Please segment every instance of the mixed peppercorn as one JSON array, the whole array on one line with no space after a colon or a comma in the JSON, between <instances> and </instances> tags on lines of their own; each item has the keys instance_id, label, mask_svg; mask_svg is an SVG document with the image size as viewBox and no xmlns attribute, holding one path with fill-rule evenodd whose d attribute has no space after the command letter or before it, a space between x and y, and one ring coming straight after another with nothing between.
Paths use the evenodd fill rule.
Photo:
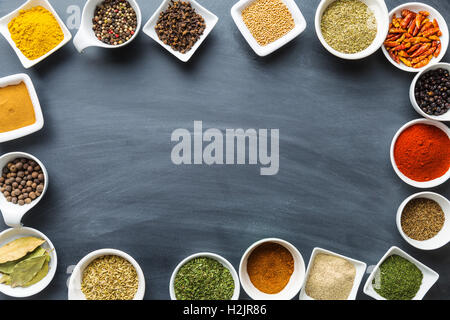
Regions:
<instances>
[{"instance_id":1,"label":"mixed peppercorn","mask_svg":"<svg viewBox=\"0 0 450 320\"><path fill-rule=\"evenodd\" d=\"M423 74L418 80L415 89L415 98L418 105L423 111L429 115L439 116L447 112L450 108L450 80L449 71L441 68L435 70L431 70Z\"/></svg>"},{"instance_id":2,"label":"mixed peppercorn","mask_svg":"<svg viewBox=\"0 0 450 320\"><path fill-rule=\"evenodd\" d=\"M93 30L97 38L104 43L111 45L120 45L130 40L136 32L137 24L137 18L135 10L131 6L129 2L125 0L106 0L96 7L96 8L93 20Z\"/></svg>"}]
</instances>

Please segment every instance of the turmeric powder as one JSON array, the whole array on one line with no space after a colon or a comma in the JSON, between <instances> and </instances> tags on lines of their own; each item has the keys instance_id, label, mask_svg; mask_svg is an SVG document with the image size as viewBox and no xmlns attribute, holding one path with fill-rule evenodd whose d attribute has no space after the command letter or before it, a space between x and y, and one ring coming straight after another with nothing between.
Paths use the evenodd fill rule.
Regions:
<instances>
[{"instance_id":1,"label":"turmeric powder","mask_svg":"<svg viewBox=\"0 0 450 320\"><path fill-rule=\"evenodd\" d=\"M0 133L2 133L14 130L34 124L36 122L36 118L33 105L27 88L25 84L22 82L17 85L11 85L6 87L0 88Z\"/></svg>"},{"instance_id":2,"label":"turmeric powder","mask_svg":"<svg viewBox=\"0 0 450 320\"><path fill-rule=\"evenodd\" d=\"M58 22L51 12L41 6L37 6L27 10L21 10L18 16L10 21L8 25L12 40L14 41L18 49L30 60L34 60L46 54L58 45L64 38L63 32Z\"/></svg>"}]
</instances>

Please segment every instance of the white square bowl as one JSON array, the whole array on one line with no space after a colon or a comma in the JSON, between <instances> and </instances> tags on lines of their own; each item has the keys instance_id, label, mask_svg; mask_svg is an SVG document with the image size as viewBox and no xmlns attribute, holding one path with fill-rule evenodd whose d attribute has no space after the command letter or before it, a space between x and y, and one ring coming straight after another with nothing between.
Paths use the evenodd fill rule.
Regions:
<instances>
[{"instance_id":1,"label":"white square bowl","mask_svg":"<svg viewBox=\"0 0 450 320\"><path fill-rule=\"evenodd\" d=\"M163 47L183 62L187 62L194 54L212 30L217 23L219 19L216 15L209 11L194 0L188 0L191 4L193 9L202 16L205 21L206 27L203 34L197 41L191 49L184 54L171 48L170 46L163 43L159 38L155 30L155 27L158 20L161 12L165 11L169 6L171 0L164 0L143 28L143 32L153 39Z\"/></svg>"},{"instance_id":2,"label":"white square bowl","mask_svg":"<svg viewBox=\"0 0 450 320\"><path fill-rule=\"evenodd\" d=\"M9 14L5 16L0 19L0 32L5 38L9 43L16 53L20 60L23 66L27 69L42 61L65 45L71 40L72 36L70 32L49 2L46 0L30 0ZM62 30L64 35L64 39L54 48L50 51L44 55L36 59L32 60L28 59L17 47L14 41L12 39L8 27L9 22L14 18L18 16L20 10L25 10L30 9L37 6L41 6L51 12L59 24Z\"/></svg>"},{"instance_id":3,"label":"white square bowl","mask_svg":"<svg viewBox=\"0 0 450 320\"><path fill-rule=\"evenodd\" d=\"M33 133L40 130L44 126L44 121L42 112L40 104L34 87L30 77L26 74L23 73L0 78L0 88L2 88L11 85L16 85L24 82L28 90L32 103L35 114L36 121L34 124L14 130L2 133L0 133L0 143L16 139Z\"/></svg>"},{"instance_id":4,"label":"white square bowl","mask_svg":"<svg viewBox=\"0 0 450 320\"><path fill-rule=\"evenodd\" d=\"M305 280L305 285L302 287L299 298L301 300L316 300L308 295L307 295L306 291L306 287L308 280L309 274L314 260L317 254L326 254L342 258L348 261L353 264L356 270L355 278L353 284L353 286L347 300L355 300L356 298L359 287L366 270L366 265L365 263L342 255L335 253L331 251L316 247L313 250L311 255L306 273Z\"/></svg>"},{"instance_id":5,"label":"white square bowl","mask_svg":"<svg viewBox=\"0 0 450 320\"><path fill-rule=\"evenodd\" d=\"M363 290L365 294L377 300L387 300L378 294L374 289L372 283L374 277L380 266L385 260L387 258L392 255L398 255L406 259L417 266L419 268L423 275L422 283L416 295L412 300L422 300L425 295L429 290L436 282L440 276L436 272L431 269L415 259L404 251L397 247L393 246L388 251L381 259L375 267L366 282Z\"/></svg>"},{"instance_id":6,"label":"white square bowl","mask_svg":"<svg viewBox=\"0 0 450 320\"><path fill-rule=\"evenodd\" d=\"M231 11L231 15L236 25L247 42L257 55L262 56L266 56L279 49L302 33L306 28L307 24L305 19L294 0L282 0L289 10L294 20L295 27L284 36L265 46L260 46L253 36L243 20L242 15L242 11L250 5L254 0L241 0L232 7Z\"/></svg>"}]
</instances>

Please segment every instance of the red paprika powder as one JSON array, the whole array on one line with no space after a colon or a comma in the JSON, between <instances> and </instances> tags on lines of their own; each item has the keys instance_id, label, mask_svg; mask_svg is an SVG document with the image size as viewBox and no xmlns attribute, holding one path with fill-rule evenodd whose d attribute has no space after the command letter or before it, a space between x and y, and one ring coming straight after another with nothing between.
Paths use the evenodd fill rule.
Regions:
<instances>
[{"instance_id":1,"label":"red paprika powder","mask_svg":"<svg viewBox=\"0 0 450 320\"><path fill-rule=\"evenodd\" d=\"M394 151L395 162L399 170L406 176L411 179L419 182L423 182L433 180L442 176L450 169L450 140L447 134L436 126L423 124L416 124L403 131L399 136L395 144Z\"/></svg>"}]
</instances>

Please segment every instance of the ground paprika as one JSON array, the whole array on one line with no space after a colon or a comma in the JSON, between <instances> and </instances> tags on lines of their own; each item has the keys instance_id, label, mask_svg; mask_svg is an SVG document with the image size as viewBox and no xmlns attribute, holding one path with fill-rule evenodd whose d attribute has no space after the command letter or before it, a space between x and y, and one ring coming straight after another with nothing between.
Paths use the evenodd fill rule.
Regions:
<instances>
[{"instance_id":1,"label":"ground paprika","mask_svg":"<svg viewBox=\"0 0 450 320\"><path fill-rule=\"evenodd\" d=\"M395 162L398 168L404 175L413 180L420 182L431 181L444 175L450 169L450 140L447 134L436 126L423 124L416 124L402 131L395 144L394 151L394 156Z\"/></svg>"}]
</instances>

